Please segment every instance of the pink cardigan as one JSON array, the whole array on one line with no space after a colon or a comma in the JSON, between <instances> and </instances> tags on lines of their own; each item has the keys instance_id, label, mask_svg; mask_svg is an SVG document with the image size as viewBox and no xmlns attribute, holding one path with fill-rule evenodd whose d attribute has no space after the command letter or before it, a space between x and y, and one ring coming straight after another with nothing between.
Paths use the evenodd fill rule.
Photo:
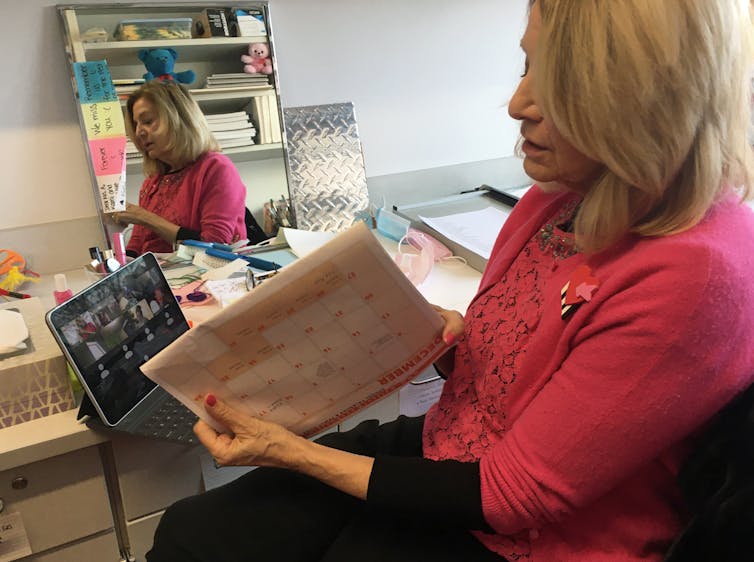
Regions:
<instances>
[{"instance_id":1,"label":"pink cardigan","mask_svg":"<svg viewBox=\"0 0 754 562\"><path fill-rule=\"evenodd\" d=\"M228 243L247 237L244 223L246 190L234 165L224 154L210 152L203 155L192 164L182 170L170 174L149 176L143 182L139 197L139 205L181 227L200 232L202 241ZM140 254L148 251L159 252L173 252L173 245L157 236L151 229L136 224L126 249Z\"/></svg>"},{"instance_id":2,"label":"pink cardigan","mask_svg":"<svg viewBox=\"0 0 754 562\"><path fill-rule=\"evenodd\" d=\"M517 381L507 394L506 431L495 434L496 423L486 411L475 415L490 422L484 429L489 441L480 457L482 504L486 520L498 534L476 533L485 546L513 560L525 559L544 562L623 562L662 559L662 552L680 529L682 510L674 477L691 444L689 437L729 401L754 381L754 214L731 195L714 208L700 225L680 234L658 238L628 237L609 251L587 258L580 253L563 260L543 287L542 316L517 371ZM546 194L534 186L518 205L499 235L476 299L497 282L529 239L562 206L568 195ZM560 315L560 291L577 265L587 263L600 283L590 302L581 305L565 322ZM435 426L435 408L428 413L425 424L425 455L431 458L464 458L473 445L431 439ZM474 385L465 391L482 395L486 388ZM469 435L479 435L480 428L467 428Z\"/></svg>"}]
</instances>

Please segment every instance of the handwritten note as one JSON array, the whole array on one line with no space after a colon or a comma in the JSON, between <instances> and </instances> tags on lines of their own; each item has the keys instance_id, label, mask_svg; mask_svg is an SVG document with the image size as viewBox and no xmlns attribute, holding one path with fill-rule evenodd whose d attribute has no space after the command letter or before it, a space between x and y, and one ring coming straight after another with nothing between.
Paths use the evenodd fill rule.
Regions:
<instances>
[{"instance_id":1,"label":"handwritten note","mask_svg":"<svg viewBox=\"0 0 754 562\"><path fill-rule=\"evenodd\" d=\"M90 151L93 165L95 171L95 175L100 176L120 174L124 171L125 165L125 149L126 141L125 137L116 137L93 140L89 140Z\"/></svg>"},{"instance_id":2,"label":"handwritten note","mask_svg":"<svg viewBox=\"0 0 754 562\"><path fill-rule=\"evenodd\" d=\"M77 62L73 64L75 77L79 96L80 103L92 103L113 101L117 103L118 99L117 94L113 85L107 62L101 61Z\"/></svg>"},{"instance_id":3,"label":"handwritten note","mask_svg":"<svg viewBox=\"0 0 754 562\"><path fill-rule=\"evenodd\" d=\"M103 212L107 213L125 210L126 199L125 195L126 191L126 182L125 173L117 174L101 176L97 176L98 188L101 198Z\"/></svg>"},{"instance_id":4,"label":"handwritten note","mask_svg":"<svg viewBox=\"0 0 754 562\"><path fill-rule=\"evenodd\" d=\"M101 103L92 103L82 104L82 112L88 139L104 138L117 136L125 138L125 127L122 110L119 102L103 102Z\"/></svg>"}]
</instances>

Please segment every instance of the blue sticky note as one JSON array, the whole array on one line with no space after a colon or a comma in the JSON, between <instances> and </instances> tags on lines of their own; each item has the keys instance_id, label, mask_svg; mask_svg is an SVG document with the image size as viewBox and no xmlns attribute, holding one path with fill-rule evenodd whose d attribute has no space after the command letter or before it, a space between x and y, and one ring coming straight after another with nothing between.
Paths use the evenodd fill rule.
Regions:
<instances>
[{"instance_id":1,"label":"blue sticky note","mask_svg":"<svg viewBox=\"0 0 754 562\"><path fill-rule=\"evenodd\" d=\"M106 60L98 61L79 62L73 63L80 104L119 101L114 87Z\"/></svg>"}]
</instances>

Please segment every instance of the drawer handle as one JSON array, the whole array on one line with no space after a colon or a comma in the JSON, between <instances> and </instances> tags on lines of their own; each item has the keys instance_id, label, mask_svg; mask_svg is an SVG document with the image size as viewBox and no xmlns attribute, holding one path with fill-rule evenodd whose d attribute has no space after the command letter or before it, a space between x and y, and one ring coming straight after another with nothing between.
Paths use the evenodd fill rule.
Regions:
<instances>
[{"instance_id":1,"label":"drawer handle","mask_svg":"<svg viewBox=\"0 0 754 562\"><path fill-rule=\"evenodd\" d=\"M22 477L17 477L12 480L11 485L14 490L21 490L25 489L28 485L28 480L24 477L20 476Z\"/></svg>"}]
</instances>

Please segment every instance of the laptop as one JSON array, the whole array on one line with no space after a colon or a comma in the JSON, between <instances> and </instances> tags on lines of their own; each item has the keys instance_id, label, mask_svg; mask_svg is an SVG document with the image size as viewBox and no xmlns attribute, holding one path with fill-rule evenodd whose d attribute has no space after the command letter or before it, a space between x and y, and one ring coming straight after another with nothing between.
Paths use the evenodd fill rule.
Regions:
<instances>
[{"instance_id":1,"label":"laptop","mask_svg":"<svg viewBox=\"0 0 754 562\"><path fill-rule=\"evenodd\" d=\"M148 252L48 312L46 316L47 324L86 392L79 414L79 420L87 414L110 428L134 434L192 444L198 442L191 430L197 418L194 414L141 372L140 367L149 359L179 337L189 326L154 255Z\"/></svg>"}]
</instances>

